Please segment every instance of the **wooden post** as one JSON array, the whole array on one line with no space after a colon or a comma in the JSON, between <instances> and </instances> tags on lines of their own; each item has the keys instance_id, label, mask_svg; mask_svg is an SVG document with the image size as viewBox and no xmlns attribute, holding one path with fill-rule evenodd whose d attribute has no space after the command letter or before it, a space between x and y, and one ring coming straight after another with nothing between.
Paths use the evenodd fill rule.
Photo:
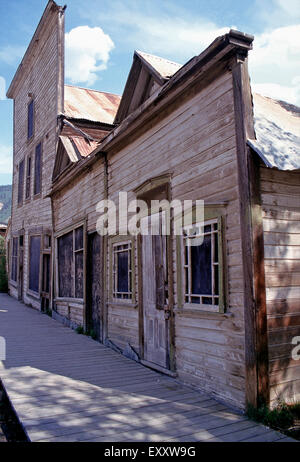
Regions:
<instances>
[{"instance_id":1,"label":"wooden post","mask_svg":"<svg viewBox=\"0 0 300 462\"><path fill-rule=\"evenodd\" d=\"M244 275L245 336L246 388L246 402L256 407L263 403L269 404L268 355L266 296L264 260L264 247L262 217L260 193L259 166L251 151L247 146L247 138L255 138L252 97L246 56L237 57L232 69L234 89L237 153L239 180L242 248Z\"/></svg>"}]
</instances>

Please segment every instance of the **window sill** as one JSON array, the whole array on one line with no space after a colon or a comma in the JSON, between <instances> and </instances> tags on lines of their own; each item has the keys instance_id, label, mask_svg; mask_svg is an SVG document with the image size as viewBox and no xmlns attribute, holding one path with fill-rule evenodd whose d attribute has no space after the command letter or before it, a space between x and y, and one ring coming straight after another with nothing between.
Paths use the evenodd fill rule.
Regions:
<instances>
[{"instance_id":1,"label":"window sill","mask_svg":"<svg viewBox=\"0 0 300 462\"><path fill-rule=\"evenodd\" d=\"M128 301L120 299L121 300L116 300L108 301L108 305L117 307L120 306L124 306L130 308L136 309L138 307L138 303L135 303L131 301Z\"/></svg>"},{"instance_id":2,"label":"window sill","mask_svg":"<svg viewBox=\"0 0 300 462\"><path fill-rule=\"evenodd\" d=\"M77 304L84 304L84 300L83 299L75 298L62 297L58 297L54 299L54 302L65 302Z\"/></svg>"},{"instance_id":3,"label":"window sill","mask_svg":"<svg viewBox=\"0 0 300 462\"><path fill-rule=\"evenodd\" d=\"M209 309L209 305L205 306L197 306L197 307L190 305L184 305L183 307L179 308L180 307L175 307L174 309L174 313L181 316L187 315L196 316L202 316L200 315L209 316L215 315L218 317L230 318L234 316L233 315L232 313L225 312L225 313L219 310L219 307L211 307L214 309Z\"/></svg>"},{"instance_id":4,"label":"window sill","mask_svg":"<svg viewBox=\"0 0 300 462\"><path fill-rule=\"evenodd\" d=\"M26 293L28 296L37 300L40 300L40 294L29 289L28 289Z\"/></svg>"}]
</instances>

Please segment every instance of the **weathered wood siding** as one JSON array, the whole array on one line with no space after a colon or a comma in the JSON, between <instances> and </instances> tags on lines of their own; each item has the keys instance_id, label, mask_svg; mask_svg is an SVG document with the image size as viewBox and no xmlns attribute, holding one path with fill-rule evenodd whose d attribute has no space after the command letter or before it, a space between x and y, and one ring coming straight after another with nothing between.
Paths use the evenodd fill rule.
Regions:
<instances>
[{"instance_id":1,"label":"weathered wood siding","mask_svg":"<svg viewBox=\"0 0 300 462\"><path fill-rule=\"evenodd\" d=\"M203 199L213 201L229 200L226 212L226 270L228 277L228 302L227 315L180 311L175 314L175 330L176 362L179 378L209 391L239 406L244 406L244 382L245 378L244 363L244 344L243 285L237 177L236 149L232 81L230 72L224 74L198 93L192 91L162 114L159 122L150 126L146 133L135 140L128 146L109 157L109 198L116 201L119 190L131 192L128 197L129 201L134 198L133 190L148 179L166 172L172 173L171 187L172 199ZM108 332L113 341L122 347L127 340L129 343L138 338L138 315L134 305L130 308L121 304L108 307L109 321ZM175 305L177 301L176 272L176 247L174 241L173 258Z\"/></svg>"},{"instance_id":2,"label":"weathered wood siding","mask_svg":"<svg viewBox=\"0 0 300 462\"><path fill-rule=\"evenodd\" d=\"M76 178L64 188L53 196L53 209L54 231L59 233L81 221L86 220L86 232L95 231L96 227L96 222L99 215L96 211L96 205L99 201L104 199L104 162L99 160L86 172ZM65 317L78 325L85 325L84 303L75 302L76 310L74 307L74 302L69 302L61 300L55 300L55 308L59 314ZM55 290L55 296L57 296L57 287Z\"/></svg>"},{"instance_id":3,"label":"weathered wood siding","mask_svg":"<svg viewBox=\"0 0 300 462\"><path fill-rule=\"evenodd\" d=\"M173 259L175 310L175 330L176 362L179 379L203 389L239 407L245 407L245 384L243 278L236 152L236 141L232 81L231 72L225 72L202 90L192 89L160 114L159 119L145 127L142 134L138 134L125 145L108 153L108 198L118 203L119 191L128 191L128 202L136 198L133 190L150 178L169 172L172 176L171 185L172 199L203 199L211 201L228 201L225 212L226 270L228 283L226 287L227 309L225 314L207 313L177 309L176 260L176 243L173 241ZM61 230L86 217L88 230L94 230L97 218L96 203L104 197L103 163L97 160L90 171L85 172L53 197L55 231ZM122 350L128 342L139 354L139 328L138 289L133 303L107 301L107 338ZM106 288L110 286L109 264L110 256L107 251ZM135 251L135 288L139 284L137 253ZM57 304L61 314L66 313L66 308Z\"/></svg>"},{"instance_id":4,"label":"weathered wood siding","mask_svg":"<svg viewBox=\"0 0 300 462\"><path fill-rule=\"evenodd\" d=\"M277 398L288 400L300 398L300 360L292 359L292 351L295 346L291 343L293 338L300 335L300 172L285 172L261 167L261 185L264 237L267 310L269 354L270 398L273 403Z\"/></svg>"},{"instance_id":5,"label":"weathered wood siding","mask_svg":"<svg viewBox=\"0 0 300 462\"><path fill-rule=\"evenodd\" d=\"M14 147L13 180L12 213L11 231L13 236L22 229L24 230L24 265L23 298L25 302L35 307L40 308L39 295L34 296L28 292L29 248L29 233L34 228L52 228L51 205L50 199L46 197L51 187L51 179L55 157L56 135L56 124L58 97L59 32L58 13L54 13L49 19L42 32L35 54L31 55L29 64L23 72L23 76L17 88L14 103ZM31 155L31 168L30 200L25 198L26 179L23 184L23 204L18 206L18 165L25 158L25 179L26 177L27 159ZM41 194L34 196L34 170L35 148L41 141L42 145L42 187ZM34 100L34 135L29 141L27 138L27 118L28 104L31 100L30 93ZM10 283L10 294L17 297L18 292L16 284Z\"/></svg>"}]
</instances>

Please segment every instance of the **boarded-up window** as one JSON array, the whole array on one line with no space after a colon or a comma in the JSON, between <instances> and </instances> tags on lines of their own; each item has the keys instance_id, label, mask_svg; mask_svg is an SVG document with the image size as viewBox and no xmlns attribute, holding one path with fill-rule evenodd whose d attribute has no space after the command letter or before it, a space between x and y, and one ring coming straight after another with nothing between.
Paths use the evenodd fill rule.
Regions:
<instances>
[{"instance_id":1,"label":"boarded-up window","mask_svg":"<svg viewBox=\"0 0 300 462\"><path fill-rule=\"evenodd\" d=\"M34 128L34 101L32 100L28 105L28 139L29 139L33 136Z\"/></svg>"},{"instance_id":2,"label":"boarded-up window","mask_svg":"<svg viewBox=\"0 0 300 462\"><path fill-rule=\"evenodd\" d=\"M29 289L39 294L40 267L40 260L41 240L41 236L30 236L29 251Z\"/></svg>"},{"instance_id":3,"label":"boarded-up window","mask_svg":"<svg viewBox=\"0 0 300 462\"><path fill-rule=\"evenodd\" d=\"M19 166L19 170L18 185L18 205L21 205L23 201L24 180L24 159L20 162Z\"/></svg>"},{"instance_id":4,"label":"boarded-up window","mask_svg":"<svg viewBox=\"0 0 300 462\"><path fill-rule=\"evenodd\" d=\"M220 293L219 281L220 279L219 273L221 269L219 259L219 250L221 243L220 221L216 220L205 222L203 230L197 225L190 229L184 231L184 283L185 303L189 303L203 305L219 305Z\"/></svg>"},{"instance_id":5,"label":"boarded-up window","mask_svg":"<svg viewBox=\"0 0 300 462\"><path fill-rule=\"evenodd\" d=\"M75 257L75 298L83 298L83 280L84 282L83 273L83 266L84 268L83 261L83 227L82 227L75 229L75 251L74 249Z\"/></svg>"},{"instance_id":6,"label":"boarded-up window","mask_svg":"<svg viewBox=\"0 0 300 462\"><path fill-rule=\"evenodd\" d=\"M73 297L73 231L72 231L59 238L58 239L58 268L59 290L59 297Z\"/></svg>"},{"instance_id":7,"label":"boarded-up window","mask_svg":"<svg viewBox=\"0 0 300 462\"><path fill-rule=\"evenodd\" d=\"M58 269L59 291L59 297L82 299L84 294L83 288L84 286L84 256L83 233L83 228L82 226L58 238Z\"/></svg>"},{"instance_id":8,"label":"boarded-up window","mask_svg":"<svg viewBox=\"0 0 300 462\"><path fill-rule=\"evenodd\" d=\"M40 143L36 146L35 155L35 161L34 182L34 195L38 195L41 191L42 179L42 144Z\"/></svg>"},{"instance_id":9,"label":"boarded-up window","mask_svg":"<svg viewBox=\"0 0 300 462\"><path fill-rule=\"evenodd\" d=\"M131 249L131 242L127 242L125 243L119 243L113 245L113 297L120 299L132 299L132 278Z\"/></svg>"},{"instance_id":10,"label":"boarded-up window","mask_svg":"<svg viewBox=\"0 0 300 462\"><path fill-rule=\"evenodd\" d=\"M31 157L28 157L27 160L26 178L25 198L27 199L30 198L30 194L31 178Z\"/></svg>"},{"instance_id":11,"label":"boarded-up window","mask_svg":"<svg viewBox=\"0 0 300 462\"><path fill-rule=\"evenodd\" d=\"M13 238L12 243L11 270L11 280L17 282L17 273L18 255L18 238Z\"/></svg>"}]
</instances>

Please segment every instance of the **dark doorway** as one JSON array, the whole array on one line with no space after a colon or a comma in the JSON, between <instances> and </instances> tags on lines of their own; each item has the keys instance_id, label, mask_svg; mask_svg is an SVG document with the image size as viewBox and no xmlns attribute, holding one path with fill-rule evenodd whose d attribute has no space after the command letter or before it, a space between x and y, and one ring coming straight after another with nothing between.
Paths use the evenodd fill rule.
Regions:
<instances>
[{"instance_id":1,"label":"dark doorway","mask_svg":"<svg viewBox=\"0 0 300 462\"><path fill-rule=\"evenodd\" d=\"M102 333L102 299L103 277L102 254L102 240L100 235L96 232L95 233L89 234L87 240L87 265L86 274L87 278L86 303L86 325L87 329L93 337L99 341L103 342Z\"/></svg>"}]
</instances>

